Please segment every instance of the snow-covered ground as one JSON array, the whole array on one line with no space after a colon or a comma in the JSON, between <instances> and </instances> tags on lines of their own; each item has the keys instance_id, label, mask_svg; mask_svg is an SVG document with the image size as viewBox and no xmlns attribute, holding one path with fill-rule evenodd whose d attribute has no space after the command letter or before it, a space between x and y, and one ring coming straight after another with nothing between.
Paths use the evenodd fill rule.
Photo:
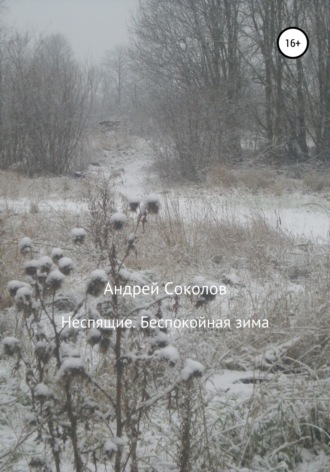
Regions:
<instances>
[{"instance_id":1,"label":"snow-covered ground","mask_svg":"<svg viewBox=\"0 0 330 472\"><path fill-rule=\"evenodd\" d=\"M220 219L225 218L236 219L247 222L257 215L264 217L273 227L281 228L289 234L322 243L329 242L330 234L330 198L326 195L316 195L296 193L285 193L280 196L271 195L264 193L253 195L247 192L237 190L228 192L216 187L204 188L197 186L168 188L161 183L156 174L152 171L153 157L150 145L138 137L135 142L135 147L130 146L117 150L109 150L103 149L103 156L99 161L99 166L90 165L86 173L86 178L91 177L95 178L115 176L114 181L118 195L143 198L147 193L159 193L162 201L167 200L175 201L180 213L184 218L189 220L189 215L203 214L208 211ZM63 192L60 191L45 198L38 200L23 196L16 198L5 198L0 196L0 208L20 213L28 213L31 208L31 202L37 203L38 211L47 212L65 212L74 213L85 212L88 208L86 202L68 197L63 198ZM72 184L78 187L84 185L84 179L72 179Z\"/></svg>"},{"instance_id":2,"label":"snow-covered ground","mask_svg":"<svg viewBox=\"0 0 330 472\"><path fill-rule=\"evenodd\" d=\"M248 223L260 216L274 228L296 238L300 242L307 242L324 247L328 247L330 236L330 200L328 196L285 192L280 196L273 196L267 193L251 194L246 191L232 190L225 191L214 186L209 188L195 185L171 188L161 183L153 170L153 154L150 146L143 139L131 139L130 145L121 144L115 148L103 147L97 158L98 165L89 165L84 179L70 179L71 190L65 197L62 190L52 190L48 197L43 194L41 199L20 194L16 197L0 194L0 208L26 217L31 211L31 202L37 205L37 213L66 212L75 216L88 211L87 203L82 199L81 193L86 181L95 181L112 176L116 197L117 211L123 210L123 198L138 197L142 199L148 194L155 193L159 195L164 210L174 204L176 212L185 222L196 221L196 215L203 217L207 213L211 218ZM251 273L241 267L225 274L229 285L229 293L220 301L214 302L215 310L222 317L228 317L233 306L237 302L237 310L243 318L263 313L274 300L274 305L282 303L287 313L296 315L279 331L279 337L286 330L292 337L289 344L270 345L262 352L251 346L251 351L241 363L237 361L235 350L231 358L218 364L216 373L207 374L206 387L212 419L212 404L216 411L224 411L225 417L233 404L234 413L228 413L229 420L237 424L227 430L249 427L250 413L258 402L265 402L267 414L260 417L261 431L264 420L271 427L276 424L281 406L278 395L283 395L283 403L287 402L291 409L290 396L300 381L309 396L316 390L318 395L323 388L319 379L305 380L306 372L286 375L279 371L270 371L271 366L277 364L292 346L294 342L298 344L304 335L296 313L303 308L303 299L308 300L310 293L299 279L292 282L278 270L267 281L251 280ZM325 472L329 459L324 452L302 449L302 462L294 470L298 472ZM0 407L14 403L19 384L4 368L0 373ZM21 421L19 410L16 418L8 419L2 409L4 428L0 428L0 437L6 449L17 444L15 425ZM262 461L251 468L240 467L232 471L247 472L272 470L263 466ZM290 257L303 260L298 269L305 264L305 254L298 249ZM197 362L192 359L185 367L190 372ZM210 356L207 339L203 362ZM177 351L169 345L167 354L178 356ZM315 308L322 314L324 309L320 299ZM23 471L27 464L22 460L16 471ZM225 342L221 332L215 345ZM189 358L195 354L194 346L189 346ZM302 398L302 412L309 411ZM214 274L218 280L222 275L214 268ZM264 384L265 388L256 395L256 389ZM215 437L222 439L223 430L217 435L215 427ZM274 409L268 396L274 395ZM173 465L163 467L158 470L170 470ZM70 465L64 465L63 470L71 471ZM329 388L329 383L325 378L324 389ZM156 433L147 431L145 438ZM184 314L190 314L190 309L184 308ZM255 435L259 435L257 420ZM177 332L178 337L184 336L184 332ZM282 316L281 305L277 316ZM112 132L109 136L110 141L115 136ZM30 443L26 451L33 450ZM122 268L130 276L135 275ZM258 406L254 416L258 418ZM290 470L278 467L274 470ZM306 346L313 351L314 346ZM150 444L156 443L154 437ZM322 403L328 401L322 397Z\"/></svg>"}]
</instances>

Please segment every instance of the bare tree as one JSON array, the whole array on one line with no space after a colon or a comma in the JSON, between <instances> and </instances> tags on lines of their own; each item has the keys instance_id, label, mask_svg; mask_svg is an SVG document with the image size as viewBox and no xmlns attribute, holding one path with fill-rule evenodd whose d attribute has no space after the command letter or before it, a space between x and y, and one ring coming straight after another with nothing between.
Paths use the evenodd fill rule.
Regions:
<instances>
[{"instance_id":1,"label":"bare tree","mask_svg":"<svg viewBox=\"0 0 330 472\"><path fill-rule=\"evenodd\" d=\"M110 94L113 90L115 97L115 107L118 114L121 115L122 111L124 91L128 81L128 60L126 47L121 46L117 46L114 50L108 51L103 62L103 68L104 70L103 79Z\"/></svg>"},{"instance_id":2,"label":"bare tree","mask_svg":"<svg viewBox=\"0 0 330 472\"><path fill-rule=\"evenodd\" d=\"M70 47L64 37L56 34L42 38L35 43L26 40L29 39L18 35L7 42L7 48L5 56L3 86L6 90L5 106L2 112L2 167L18 163L22 169L31 175L42 172L57 174L67 172L78 154L86 133L89 115L95 91L95 76L93 71L81 68L73 57Z\"/></svg>"},{"instance_id":3,"label":"bare tree","mask_svg":"<svg viewBox=\"0 0 330 472\"><path fill-rule=\"evenodd\" d=\"M154 0L148 0L140 3L140 8L134 22L134 35L131 56L140 74L150 83L150 88L159 110L168 110L168 114L162 122L169 122L169 118L175 111L178 96L189 97L189 105L186 109L187 123L195 122L200 112L200 101L202 96L205 105L209 106L209 118L217 124L217 137L214 139L212 126L211 138L202 133L199 137L198 129L188 129L184 141L194 134L194 141L199 138L200 142L198 149L204 142L210 151L204 157L201 167L207 167L212 161L234 159L240 157L240 135L242 110L239 111L239 98L244 94L243 67L238 48L241 0L230 2L225 0L217 1L167 0L161 3ZM188 147L183 143L177 143L177 136L170 132L171 139L177 151L177 159L183 161L188 158L196 147L191 141ZM193 170L190 177L196 179L197 175ZM187 149L185 153L180 150L183 146ZM171 103L175 108L170 111ZM198 100L193 99L198 96Z\"/></svg>"}]
</instances>

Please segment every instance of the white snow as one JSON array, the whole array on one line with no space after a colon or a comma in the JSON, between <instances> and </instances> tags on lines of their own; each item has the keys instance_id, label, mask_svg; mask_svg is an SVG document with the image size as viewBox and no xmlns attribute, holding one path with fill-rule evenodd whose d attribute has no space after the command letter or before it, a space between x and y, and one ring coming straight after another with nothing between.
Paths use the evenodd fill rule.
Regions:
<instances>
[{"instance_id":1,"label":"white snow","mask_svg":"<svg viewBox=\"0 0 330 472\"><path fill-rule=\"evenodd\" d=\"M32 245L32 242L30 238L28 237L24 237L19 241L19 245L18 245L21 252L25 250L26 249L31 249Z\"/></svg>"},{"instance_id":2,"label":"white snow","mask_svg":"<svg viewBox=\"0 0 330 472\"><path fill-rule=\"evenodd\" d=\"M90 341L98 342L100 340L101 336L101 332L99 329L95 328L91 328L88 330L87 339Z\"/></svg>"},{"instance_id":3,"label":"white snow","mask_svg":"<svg viewBox=\"0 0 330 472\"><path fill-rule=\"evenodd\" d=\"M48 274L46 281L46 284L51 285L56 282L59 283L61 283L64 279L65 278L64 276L59 270L55 269Z\"/></svg>"},{"instance_id":4,"label":"white snow","mask_svg":"<svg viewBox=\"0 0 330 472\"><path fill-rule=\"evenodd\" d=\"M73 228L71 231L71 238L74 240L82 240L86 237L86 233L87 234L85 229L80 227L81 228Z\"/></svg>"},{"instance_id":5,"label":"white snow","mask_svg":"<svg viewBox=\"0 0 330 472\"><path fill-rule=\"evenodd\" d=\"M149 194L145 199L147 203L160 203L160 199L159 195L155 194Z\"/></svg>"},{"instance_id":6,"label":"white snow","mask_svg":"<svg viewBox=\"0 0 330 472\"><path fill-rule=\"evenodd\" d=\"M6 346L14 348L20 344L20 342L17 338L13 337L6 337L2 339L2 343Z\"/></svg>"},{"instance_id":7,"label":"white snow","mask_svg":"<svg viewBox=\"0 0 330 472\"><path fill-rule=\"evenodd\" d=\"M127 241L132 243L132 241L133 243L135 239L135 235L133 232L127 235Z\"/></svg>"},{"instance_id":8,"label":"white snow","mask_svg":"<svg viewBox=\"0 0 330 472\"><path fill-rule=\"evenodd\" d=\"M156 350L153 355L155 357L166 360L173 364L175 364L179 359L179 354L178 349L171 345L169 345L161 349Z\"/></svg>"},{"instance_id":9,"label":"white snow","mask_svg":"<svg viewBox=\"0 0 330 472\"><path fill-rule=\"evenodd\" d=\"M33 294L32 290L30 286L23 286L17 290L15 297L16 302L20 302L24 304L28 303L31 299L33 295Z\"/></svg>"},{"instance_id":10,"label":"white snow","mask_svg":"<svg viewBox=\"0 0 330 472\"><path fill-rule=\"evenodd\" d=\"M313 242L329 244L329 200L323 196L304 195L297 193L278 197L259 194L254 196L235 191L218 195L218 189L208 189L202 190L198 187L171 191L170 199L178 204L178 213L186 222L195 222L198 215L202 218L207 214L219 220L228 220L251 225L258 215L265 219L272 227L303 239L311 238ZM223 404L232 396L244 403L255 393L256 387L253 383L245 383L241 380L255 379L259 381L265 373L259 372L258 368L269 367L269 363L273 363L282 356L286 346L273 346L269 344L262 353L251 357L251 365L256 365L256 370L241 371L223 370L209 378L205 384L210 394L225 398ZM157 180L144 184L145 173L143 168L147 163L149 157L139 150L133 158L114 157L111 161L115 168L124 167L116 190L127 196L129 202L143 199L142 195L150 191L159 191ZM320 451L303 451L302 464L296 464L297 472L313 472L317 470L330 470L328 457ZM73 357L79 356L79 351L66 343L62 343L62 347L66 346L67 350L61 350L62 358L69 356L63 363L58 373L59 377L67 374L85 372L81 359ZM39 203L39 211L65 210L74 214L81 213L88 210L87 204L77 201L63 200L59 199ZM205 370L202 364L192 359L186 359L180 377L184 381L195 375L201 375ZM27 284L15 280L8 283L8 289L14 291L23 301L32 298L32 288ZM152 355L158 358L176 362L180 359L177 349L171 345L158 349ZM238 275L227 268L225 273L220 266L219 278L225 277L233 287L235 296L235 287L242 287L241 280L246 281L241 270ZM287 282L286 288L288 293L303 295L304 286ZM116 451L119 445L115 437L104 442L104 452ZM28 212L30 204L29 198L8 203L15 205L22 211ZM91 280L107 282L107 276L104 271L98 270L91 273ZM4 345L15 347L19 342L16 338L8 337L1 340ZM121 274L127 280L134 281L133 273L123 267ZM194 278L194 284L201 286L211 283L203 277ZM168 337L162 332L151 340L156 343L163 340L168 342ZM54 247L51 258L63 256L63 250ZM76 228L72 231L78 235L86 235L84 228ZM30 238L23 238L18 245L24 240L28 249L32 244ZM159 203L164 207L164 196L156 195ZM144 198L145 206L154 195L152 194ZM148 312L141 312L139 316L153 316ZM240 472L251 470L245 467L239 467ZM70 466L63 464L63 470L71 470ZM252 285L251 292L256 293L256 286ZM190 355L194 355L194 346L192 346ZM137 279L142 276L136 271ZM268 372L268 379L274 377ZM103 170L108 171L109 163ZM140 284L145 284L144 280L140 279ZM246 306L246 315L250 308ZM119 442L123 442L122 438L117 438ZM219 338L219 344L224 340Z\"/></svg>"},{"instance_id":11,"label":"white snow","mask_svg":"<svg viewBox=\"0 0 330 472\"><path fill-rule=\"evenodd\" d=\"M202 287L203 285L207 285L207 283L206 279L202 276L196 276L195 278L194 276L193 282L192 280L193 285L198 285L196 286Z\"/></svg>"},{"instance_id":12,"label":"white snow","mask_svg":"<svg viewBox=\"0 0 330 472\"><path fill-rule=\"evenodd\" d=\"M112 441L113 440L107 439L104 444L103 448L105 453L110 454L117 451L118 450L118 446Z\"/></svg>"},{"instance_id":13,"label":"white snow","mask_svg":"<svg viewBox=\"0 0 330 472\"><path fill-rule=\"evenodd\" d=\"M127 218L125 214L118 212L114 214L110 217L110 223L120 223L125 224L127 220Z\"/></svg>"},{"instance_id":14,"label":"white snow","mask_svg":"<svg viewBox=\"0 0 330 472\"><path fill-rule=\"evenodd\" d=\"M73 261L68 257L61 257L58 262L58 266L61 271L64 270L73 270Z\"/></svg>"},{"instance_id":15,"label":"white snow","mask_svg":"<svg viewBox=\"0 0 330 472\"><path fill-rule=\"evenodd\" d=\"M83 373L85 372L85 368L83 363L81 359L79 358L73 358L71 357L64 360L58 372L56 377L57 379L58 380L68 375L74 375L78 374Z\"/></svg>"},{"instance_id":16,"label":"white snow","mask_svg":"<svg viewBox=\"0 0 330 472\"><path fill-rule=\"evenodd\" d=\"M61 357L62 359L75 358L80 358L80 354L79 350L74 347L70 346L72 345L62 344L60 350Z\"/></svg>"},{"instance_id":17,"label":"white snow","mask_svg":"<svg viewBox=\"0 0 330 472\"><path fill-rule=\"evenodd\" d=\"M36 385L34 389L34 394L36 397L43 398L51 398L53 397L53 393L51 391L48 386L43 383L40 383Z\"/></svg>"},{"instance_id":18,"label":"white snow","mask_svg":"<svg viewBox=\"0 0 330 472\"><path fill-rule=\"evenodd\" d=\"M37 260L31 259L33 260L26 261L24 264L25 271L26 270L28 270L33 269L31 270L36 271L39 266L39 261Z\"/></svg>"},{"instance_id":19,"label":"white snow","mask_svg":"<svg viewBox=\"0 0 330 472\"><path fill-rule=\"evenodd\" d=\"M53 248L51 253L51 257L53 260L57 260L63 257L63 250L60 248Z\"/></svg>"},{"instance_id":20,"label":"white snow","mask_svg":"<svg viewBox=\"0 0 330 472\"><path fill-rule=\"evenodd\" d=\"M202 375L205 369L205 367L199 362L188 357L185 361L184 367L181 372L181 378L185 381L189 380L190 377L194 375L198 375L198 376Z\"/></svg>"},{"instance_id":21,"label":"white snow","mask_svg":"<svg viewBox=\"0 0 330 472\"><path fill-rule=\"evenodd\" d=\"M147 278L146 278L139 272L135 271L131 272L124 267L122 267L119 271L119 275L124 281L131 282L138 285L142 286L144 285L148 285L149 282Z\"/></svg>"},{"instance_id":22,"label":"white snow","mask_svg":"<svg viewBox=\"0 0 330 472\"><path fill-rule=\"evenodd\" d=\"M128 202L131 203L140 203L141 199L140 197L133 195L126 197L128 198Z\"/></svg>"},{"instance_id":23,"label":"white snow","mask_svg":"<svg viewBox=\"0 0 330 472\"><path fill-rule=\"evenodd\" d=\"M148 209L148 205L151 204L155 205L159 210L161 206L161 200L159 195L155 194L148 194L143 200L141 206L141 211L142 213Z\"/></svg>"},{"instance_id":24,"label":"white snow","mask_svg":"<svg viewBox=\"0 0 330 472\"><path fill-rule=\"evenodd\" d=\"M39 258L37 262L38 262L38 267L42 269L49 270L51 267L53 263L53 262L51 258L47 256L43 256Z\"/></svg>"},{"instance_id":25,"label":"white snow","mask_svg":"<svg viewBox=\"0 0 330 472\"><path fill-rule=\"evenodd\" d=\"M37 423L38 418L36 414L34 413L27 413L24 418L24 421L26 425L33 425Z\"/></svg>"},{"instance_id":26,"label":"white snow","mask_svg":"<svg viewBox=\"0 0 330 472\"><path fill-rule=\"evenodd\" d=\"M101 269L95 269L90 275L90 279L94 281L99 281L103 283L105 283L109 280L105 271Z\"/></svg>"},{"instance_id":27,"label":"white snow","mask_svg":"<svg viewBox=\"0 0 330 472\"><path fill-rule=\"evenodd\" d=\"M151 345L156 346L164 345L165 346L169 344L169 338L165 333L160 331L159 333L158 333L150 339L150 341Z\"/></svg>"},{"instance_id":28,"label":"white snow","mask_svg":"<svg viewBox=\"0 0 330 472\"><path fill-rule=\"evenodd\" d=\"M19 288L26 287L30 289L31 291L31 286L28 284L24 282L15 280L11 280L13 281L8 282L7 286L7 290L8 290L11 296L15 296Z\"/></svg>"},{"instance_id":29,"label":"white snow","mask_svg":"<svg viewBox=\"0 0 330 472\"><path fill-rule=\"evenodd\" d=\"M212 375L208 380L206 384L206 387L209 392L220 397L227 396L227 397L234 396L242 400L248 400L255 390L254 382L248 383L241 382L241 380L250 379L255 379L256 383L259 379L263 379L265 374L261 374L259 370L239 371L223 369L221 373ZM268 373L267 376L268 381L272 376Z\"/></svg>"}]
</instances>

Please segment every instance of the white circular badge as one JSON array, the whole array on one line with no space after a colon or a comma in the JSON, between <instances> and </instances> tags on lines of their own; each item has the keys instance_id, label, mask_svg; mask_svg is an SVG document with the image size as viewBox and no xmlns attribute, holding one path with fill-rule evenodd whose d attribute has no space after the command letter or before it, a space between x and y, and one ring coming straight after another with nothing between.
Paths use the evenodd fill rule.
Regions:
<instances>
[{"instance_id":1,"label":"white circular badge","mask_svg":"<svg viewBox=\"0 0 330 472\"><path fill-rule=\"evenodd\" d=\"M287 58L294 59L301 57L305 54L307 50L309 45L309 41L308 37L304 31L299 28L295 27L290 27L283 30L279 35L277 40L277 44L278 48L282 55Z\"/></svg>"}]
</instances>

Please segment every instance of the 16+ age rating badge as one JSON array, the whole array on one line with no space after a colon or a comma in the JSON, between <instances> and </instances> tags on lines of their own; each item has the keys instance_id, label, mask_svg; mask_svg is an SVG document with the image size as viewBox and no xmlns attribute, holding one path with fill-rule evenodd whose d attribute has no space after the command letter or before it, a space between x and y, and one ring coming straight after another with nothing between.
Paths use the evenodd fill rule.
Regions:
<instances>
[{"instance_id":1,"label":"16+ age rating badge","mask_svg":"<svg viewBox=\"0 0 330 472\"><path fill-rule=\"evenodd\" d=\"M282 55L287 58L294 59L301 57L305 54L307 50L309 45L309 41L308 37L304 31L299 28L295 27L290 27L283 30L279 35L277 40L277 44L278 48Z\"/></svg>"}]
</instances>

